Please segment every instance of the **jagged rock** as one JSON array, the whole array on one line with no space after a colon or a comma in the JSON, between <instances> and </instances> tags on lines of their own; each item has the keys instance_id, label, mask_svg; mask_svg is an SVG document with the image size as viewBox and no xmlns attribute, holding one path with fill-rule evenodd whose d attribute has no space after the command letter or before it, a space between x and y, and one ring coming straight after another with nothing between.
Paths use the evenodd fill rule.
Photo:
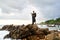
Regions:
<instances>
[{"instance_id":1,"label":"jagged rock","mask_svg":"<svg viewBox=\"0 0 60 40\"><path fill-rule=\"evenodd\" d=\"M10 38L9 34L8 34L3 38L5 39L6 38Z\"/></svg>"},{"instance_id":2,"label":"jagged rock","mask_svg":"<svg viewBox=\"0 0 60 40\"><path fill-rule=\"evenodd\" d=\"M9 38L9 37L13 39L28 39L26 40L30 39L28 40L32 39L35 40L36 39L36 40L45 38L45 34L46 35L50 33L49 29L42 29L38 28L38 27L35 23L34 25L28 24L30 25L22 25L18 26L8 25L3 27L2 29L10 31L9 35L7 35L3 38ZM34 37L35 39L33 39Z\"/></svg>"}]
</instances>

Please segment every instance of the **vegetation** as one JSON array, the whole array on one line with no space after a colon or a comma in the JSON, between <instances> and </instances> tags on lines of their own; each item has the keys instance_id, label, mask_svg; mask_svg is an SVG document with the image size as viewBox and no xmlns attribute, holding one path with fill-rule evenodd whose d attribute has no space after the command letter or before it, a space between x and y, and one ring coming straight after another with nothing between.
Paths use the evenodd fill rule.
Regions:
<instances>
[{"instance_id":1,"label":"vegetation","mask_svg":"<svg viewBox=\"0 0 60 40\"><path fill-rule=\"evenodd\" d=\"M41 22L40 24L45 24L45 22Z\"/></svg>"},{"instance_id":2,"label":"vegetation","mask_svg":"<svg viewBox=\"0 0 60 40\"><path fill-rule=\"evenodd\" d=\"M48 20L44 23L49 24L54 24L55 22L55 20L53 19L49 20Z\"/></svg>"},{"instance_id":3,"label":"vegetation","mask_svg":"<svg viewBox=\"0 0 60 40\"><path fill-rule=\"evenodd\" d=\"M60 18L56 18L55 20L53 19L48 20L44 22L39 23L42 24L60 24Z\"/></svg>"},{"instance_id":4,"label":"vegetation","mask_svg":"<svg viewBox=\"0 0 60 40\"><path fill-rule=\"evenodd\" d=\"M56 24L60 24L60 18L57 18L55 21Z\"/></svg>"}]
</instances>

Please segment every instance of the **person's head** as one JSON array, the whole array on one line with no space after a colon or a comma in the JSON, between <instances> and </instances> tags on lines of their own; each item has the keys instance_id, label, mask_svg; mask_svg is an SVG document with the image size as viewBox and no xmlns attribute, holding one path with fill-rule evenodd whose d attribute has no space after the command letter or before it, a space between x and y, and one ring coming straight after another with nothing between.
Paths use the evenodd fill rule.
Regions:
<instances>
[{"instance_id":1,"label":"person's head","mask_svg":"<svg viewBox=\"0 0 60 40\"><path fill-rule=\"evenodd\" d=\"M33 12L34 14L34 11Z\"/></svg>"}]
</instances>

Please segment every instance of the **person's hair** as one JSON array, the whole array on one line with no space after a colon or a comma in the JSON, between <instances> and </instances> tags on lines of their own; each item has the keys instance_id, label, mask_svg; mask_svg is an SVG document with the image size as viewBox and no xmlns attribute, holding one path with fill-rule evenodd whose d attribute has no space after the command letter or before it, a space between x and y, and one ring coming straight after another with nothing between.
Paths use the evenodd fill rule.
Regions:
<instances>
[{"instance_id":1,"label":"person's hair","mask_svg":"<svg viewBox=\"0 0 60 40\"><path fill-rule=\"evenodd\" d=\"M33 12L34 12L34 11L33 10Z\"/></svg>"}]
</instances>

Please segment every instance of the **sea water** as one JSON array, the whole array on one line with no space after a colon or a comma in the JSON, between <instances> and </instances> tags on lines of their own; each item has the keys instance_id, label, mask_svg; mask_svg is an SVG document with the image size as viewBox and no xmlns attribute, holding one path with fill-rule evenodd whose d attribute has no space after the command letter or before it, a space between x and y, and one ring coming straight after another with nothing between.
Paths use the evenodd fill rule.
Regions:
<instances>
[{"instance_id":1,"label":"sea water","mask_svg":"<svg viewBox=\"0 0 60 40\"><path fill-rule=\"evenodd\" d=\"M49 27L46 25L38 25L39 28L48 28L50 30L56 30L60 31L60 26L59 24L59 28L57 24L55 27Z\"/></svg>"},{"instance_id":2,"label":"sea water","mask_svg":"<svg viewBox=\"0 0 60 40\"><path fill-rule=\"evenodd\" d=\"M9 32L4 30L2 31L0 31L0 40L3 40L5 35L9 34Z\"/></svg>"},{"instance_id":3,"label":"sea water","mask_svg":"<svg viewBox=\"0 0 60 40\"><path fill-rule=\"evenodd\" d=\"M4 30L0 30L0 40L12 40L10 38L6 39L3 39L5 35L9 34L9 31ZM60 31L60 25L58 28L57 24L55 27L49 27L46 25L38 25L39 28L48 28L50 30L56 30ZM0 25L0 28L4 27L2 26L4 25Z\"/></svg>"},{"instance_id":4,"label":"sea water","mask_svg":"<svg viewBox=\"0 0 60 40\"><path fill-rule=\"evenodd\" d=\"M0 30L0 36L0 40L10 40L10 38L6 39L4 39L4 35L5 37L8 33L9 35L9 31L4 30ZM0 29L4 26L2 25L0 25Z\"/></svg>"}]
</instances>

